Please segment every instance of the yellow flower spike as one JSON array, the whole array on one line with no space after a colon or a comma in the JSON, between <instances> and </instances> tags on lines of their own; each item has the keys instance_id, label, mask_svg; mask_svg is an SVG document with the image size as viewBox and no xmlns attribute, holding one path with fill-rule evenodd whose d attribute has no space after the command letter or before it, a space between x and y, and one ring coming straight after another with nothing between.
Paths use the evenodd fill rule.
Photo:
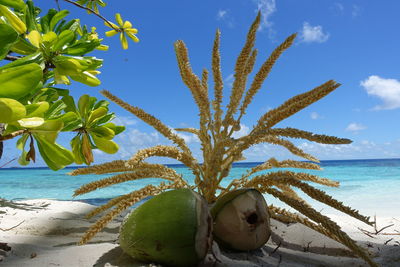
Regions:
<instances>
[{"instance_id":1,"label":"yellow flower spike","mask_svg":"<svg viewBox=\"0 0 400 267\"><path fill-rule=\"evenodd\" d=\"M138 32L139 31L135 28L129 28L131 29L126 29L125 32L128 32L133 34L137 34Z\"/></svg>"},{"instance_id":2,"label":"yellow flower spike","mask_svg":"<svg viewBox=\"0 0 400 267\"><path fill-rule=\"evenodd\" d=\"M34 30L30 32L27 36L28 40L32 43L31 44L37 47L39 47L39 46L42 41L42 37L40 33L38 31Z\"/></svg>"},{"instance_id":3,"label":"yellow flower spike","mask_svg":"<svg viewBox=\"0 0 400 267\"><path fill-rule=\"evenodd\" d=\"M121 16L119 13L116 13L115 16L117 23L121 26L119 27L123 27L124 24Z\"/></svg>"},{"instance_id":4,"label":"yellow flower spike","mask_svg":"<svg viewBox=\"0 0 400 267\"><path fill-rule=\"evenodd\" d=\"M108 21L109 22L104 22L104 25L111 28L115 29L119 29L120 27L112 22Z\"/></svg>"},{"instance_id":5,"label":"yellow flower spike","mask_svg":"<svg viewBox=\"0 0 400 267\"><path fill-rule=\"evenodd\" d=\"M120 39L123 49L126 49L124 50L128 49L128 43L126 37L122 32L120 35Z\"/></svg>"},{"instance_id":6,"label":"yellow flower spike","mask_svg":"<svg viewBox=\"0 0 400 267\"><path fill-rule=\"evenodd\" d=\"M132 25L130 21L125 21L123 24L123 28L126 29L132 28Z\"/></svg>"},{"instance_id":7,"label":"yellow flower spike","mask_svg":"<svg viewBox=\"0 0 400 267\"><path fill-rule=\"evenodd\" d=\"M130 21L123 21L121 16L118 12L115 15L116 20L119 25L119 26L111 22L107 23L106 21L105 25L113 29L111 30L106 32L105 34L108 38L109 37L116 35L119 31L120 35L120 39L123 49L128 49L128 42L126 36L126 35L135 42L139 42L139 40L135 35L138 31L137 29L133 28L132 29L132 25Z\"/></svg>"},{"instance_id":8,"label":"yellow flower spike","mask_svg":"<svg viewBox=\"0 0 400 267\"><path fill-rule=\"evenodd\" d=\"M117 34L118 32L115 30L112 30L105 32L105 34L107 37L111 37Z\"/></svg>"},{"instance_id":9,"label":"yellow flower spike","mask_svg":"<svg viewBox=\"0 0 400 267\"><path fill-rule=\"evenodd\" d=\"M135 42L139 42L139 39L133 34L129 32L126 32L126 33L128 36L129 37Z\"/></svg>"}]
</instances>

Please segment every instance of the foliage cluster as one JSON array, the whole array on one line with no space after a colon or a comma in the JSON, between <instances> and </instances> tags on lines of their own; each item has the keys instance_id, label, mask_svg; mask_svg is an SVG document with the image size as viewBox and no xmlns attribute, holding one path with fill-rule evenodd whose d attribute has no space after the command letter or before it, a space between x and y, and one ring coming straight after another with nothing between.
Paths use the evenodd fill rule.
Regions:
<instances>
[{"instance_id":1,"label":"foliage cluster","mask_svg":"<svg viewBox=\"0 0 400 267\"><path fill-rule=\"evenodd\" d=\"M66 20L69 10L49 9L45 15L31 0L0 0L0 59L5 63L0 66L0 124L4 125L0 138L1 142L19 136L16 147L22 151L18 161L22 166L36 160L36 148L47 165L53 170L57 170L73 163L82 164L90 164L94 161L92 149L99 149L107 153L115 153L119 147L112 139L123 130L124 126L117 126L111 122L115 116L108 109L108 102L104 100L99 101L94 97L83 95L76 104L68 89L59 87L71 84L71 80L93 87L100 85L100 81L97 76L104 60L87 55L94 50L107 50L109 46L105 45L93 26L89 31L87 26L81 24L79 19ZM128 20L123 22L120 15L116 14L117 25L109 21L99 14L97 6L106 6L102 0L73 2L66 0L65 1L87 10L105 21L106 25L114 29L110 32L106 32L107 36L116 33L127 34L137 42L136 31ZM60 132L76 132L71 141L71 151L55 142ZM120 39L124 49L128 47L126 37Z\"/></svg>"}]
</instances>

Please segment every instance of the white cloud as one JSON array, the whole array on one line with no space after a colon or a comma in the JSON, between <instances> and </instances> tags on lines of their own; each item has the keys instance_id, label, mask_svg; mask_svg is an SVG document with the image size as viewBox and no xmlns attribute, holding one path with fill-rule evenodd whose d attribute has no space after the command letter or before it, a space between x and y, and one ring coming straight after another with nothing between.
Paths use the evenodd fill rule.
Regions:
<instances>
[{"instance_id":1,"label":"white cloud","mask_svg":"<svg viewBox=\"0 0 400 267\"><path fill-rule=\"evenodd\" d=\"M372 75L365 80L361 81L360 85L366 90L369 95L375 96L379 98L383 101L383 104L378 106L374 107L375 110L392 109L400 108L400 81L395 79L387 79L374 75Z\"/></svg>"},{"instance_id":2,"label":"white cloud","mask_svg":"<svg viewBox=\"0 0 400 267\"><path fill-rule=\"evenodd\" d=\"M329 36L330 36L329 33L324 33L322 27L323 26L312 26L307 22L303 22L303 27L300 34L300 38L302 42L311 43L311 42L315 42L322 43L328 40Z\"/></svg>"},{"instance_id":3,"label":"white cloud","mask_svg":"<svg viewBox=\"0 0 400 267\"><path fill-rule=\"evenodd\" d=\"M350 123L345 130L348 131L355 133L362 130L366 129L367 127L359 123Z\"/></svg>"},{"instance_id":4,"label":"white cloud","mask_svg":"<svg viewBox=\"0 0 400 267\"><path fill-rule=\"evenodd\" d=\"M355 17L359 16L361 12L361 8L357 5L353 5L352 12L352 17Z\"/></svg>"},{"instance_id":5,"label":"white cloud","mask_svg":"<svg viewBox=\"0 0 400 267\"><path fill-rule=\"evenodd\" d=\"M315 120L320 119L323 117L316 112L311 112L310 116L311 118L311 119Z\"/></svg>"},{"instance_id":6,"label":"white cloud","mask_svg":"<svg viewBox=\"0 0 400 267\"><path fill-rule=\"evenodd\" d=\"M217 19L223 19L227 14L227 10L219 10L217 14Z\"/></svg>"},{"instance_id":7,"label":"white cloud","mask_svg":"<svg viewBox=\"0 0 400 267\"><path fill-rule=\"evenodd\" d=\"M249 134L250 130L246 125L242 124L240 124L240 129L239 131L235 131L232 135L233 138L237 138L236 139L246 135Z\"/></svg>"},{"instance_id":8,"label":"white cloud","mask_svg":"<svg viewBox=\"0 0 400 267\"><path fill-rule=\"evenodd\" d=\"M260 11L262 16L261 21L259 28L259 30L262 30L266 28L269 30L270 38L272 38L275 33L276 32L272 29L273 23L270 19L270 18L274 12L275 13L277 9L276 8L276 1L274 0L252 0L256 3L257 7L256 12Z\"/></svg>"},{"instance_id":9,"label":"white cloud","mask_svg":"<svg viewBox=\"0 0 400 267\"><path fill-rule=\"evenodd\" d=\"M133 117L123 116L116 116L116 117L112 122L117 125L122 125L126 127L129 126L136 125L138 121L132 118Z\"/></svg>"},{"instance_id":10,"label":"white cloud","mask_svg":"<svg viewBox=\"0 0 400 267\"><path fill-rule=\"evenodd\" d=\"M230 11L228 10L219 10L217 13L217 17L216 15L217 20L223 21L229 26L227 27L233 28L234 26L234 20L232 16L230 15Z\"/></svg>"},{"instance_id":11,"label":"white cloud","mask_svg":"<svg viewBox=\"0 0 400 267\"><path fill-rule=\"evenodd\" d=\"M224 82L230 89L233 85L234 79L234 75L233 73L229 75L224 79Z\"/></svg>"},{"instance_id":12,"label":"white cloud","mask_svg":"<svg viewBox=\"0 0 400 267\"><path fill-rule=\"evenodd\" d=\"M178 132L177 135L183 139L184 139L184 141L188 144L195 143L199 143L200 141L198 137L196 135L192 134L188 134L180 132Z\"/></svg>"},{"instance_id":13,"label":"white cloud","mask_svg":"<svg viewBox=\"0 0 400 267\"><path fill-rule=\"evenodd\" d=\"M333 4L333 8L337 13L342 15L344 12L344 8L343 4L339 3L340 2L336 2Z\"/></svg>"}]
</instances>

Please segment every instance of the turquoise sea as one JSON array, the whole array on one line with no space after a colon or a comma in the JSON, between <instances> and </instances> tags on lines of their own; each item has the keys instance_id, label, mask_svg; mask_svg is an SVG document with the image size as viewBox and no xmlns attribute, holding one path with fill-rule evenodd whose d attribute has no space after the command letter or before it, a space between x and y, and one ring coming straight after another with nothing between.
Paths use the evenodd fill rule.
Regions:
<instances>
[{"instance_id":1,"label":"turquoise sea","mask_svg":"<svg viewBox=\"0 0 400 267\"><path fill-rule=\"evenodd\" d=\"M340 182L340 188L330 188L323 186L316 186L329 194L369 215L389 216L393 213L400 214L400 159L369 159L367 160L334 160L321 162L322 171L305 171L306 172L329 178ZM41 198L63 200L73 200L72 195L74 190L82 185L95 180L110 176L108 175L92 175L72 176L66 175L74 168L68 168L55 172L45 168L2 168L0 172L0 197L12 200L23 199L34 199ZM131 191L150 183L159 183L161 179L146 179L124 183L99 190L73 199L80 200L96 205L104 203L108 199ZM227 184L232 179L236 178L259 163L236 163L233 168L230 175L223 184ZM190 171L182 165L168 165L192 182L193 177ZM276 201L266 196L267 201L274 203ZM321 204L318 209L330 210ZM303 171L298 169L293 171Z\"/></svg>"}]
</instances>

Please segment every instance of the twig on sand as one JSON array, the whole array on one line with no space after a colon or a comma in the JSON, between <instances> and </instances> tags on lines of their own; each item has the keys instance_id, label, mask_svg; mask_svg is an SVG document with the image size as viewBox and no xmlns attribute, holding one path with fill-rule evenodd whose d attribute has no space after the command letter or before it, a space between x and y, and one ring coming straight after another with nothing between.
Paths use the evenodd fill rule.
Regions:
<instances>
[{"instance_id":1,"label":"twig on sand","mask_svg":"<svg viewBox=\"0 0 400 267\"><path fill-rule=\"evenodd\" d=\"M9 231L17 227L22 224L25 220L22 221L16 225L10 228L5 228L7 229L0 228L1 231Z\"/></svg>"},{"instance_id":2,"label":"twig on sand","mask_svg":"<svg viewBox=\"0 0 400 267\"><path fill-rule=\"evenodd\" d=\"M378 231L375 233L378 234L385 229L390 227L395 225L393 224L391 224L382 228Z\"/></svg>"},{"instance_id":3,"label":"twig on sand","mask_svg":"<svg viewBox=\"0 0 400 267\"><path fill-rule=\"evenodd\" d=\"M387 245L392 239L393 241L393 238L391 238L383 243L385 244L383 245Z\"/></svg>"},{"instance_id":4,"label":"twig on sand","mask_svg":"<svg viewBox=\"0 0 400 267\"><path fill-rule=\"evenodd\" d=\"M371 235L374 234L363 229L358 227L359 230L366 235L372 238L376 238L375 237Z\"/></svg>"},{"instance_id":5,"label":"twig on sand","mask_svg":"<svg viewBox=\"0 0 400 267\"><path fill-rule=\"evenodd\" d=\"M394 226L394 224L392 224L385 226L378 230L377 225L376 214L374 217L374 232L371 232L358 227L358 229L368 236L372 238L375 238L371 235L380 235L378 234L385 235L393 235L392 233L380 233L384 230L390 227ZM394 235L399 235L396 233L395 233ZM394 230L397 232L399 231Z\"/></svg>"},{"instance_id":6,"label":"twig on sand","mask_svg":"<svg viewBox=\"0 0 400 267\"><path fill-rule=\"evenodd\" d=\"M275 249L270 253L269 252L269 256L270 256L276 252L279 248L281 246L281 242L279 242L279 243Z\"/></svg>"}]
</instances>

